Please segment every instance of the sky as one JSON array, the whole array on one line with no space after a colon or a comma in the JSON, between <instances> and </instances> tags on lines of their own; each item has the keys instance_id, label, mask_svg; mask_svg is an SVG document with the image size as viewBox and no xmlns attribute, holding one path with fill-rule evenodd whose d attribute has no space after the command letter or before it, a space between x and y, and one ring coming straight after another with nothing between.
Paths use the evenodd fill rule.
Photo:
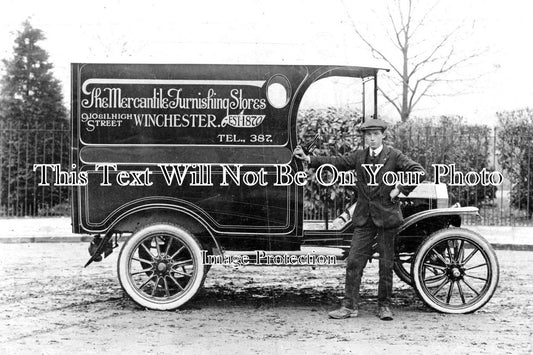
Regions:
<instances>
[{"instance_id":1,"label":"sky","mask_svg":"<svg viewBox=\"0 0 533 355\"><path fill-rule=\"evenodd\" d=\"M0 0L0 58L9 59L12 55L13 41L24 20L28 18L34 27L42 29L48 39L39 43L49 53L56 77L62 82L66 105L70 88L70 62L204 63L315 64L334 64L367 65L375 62L368 49L355 33L354 26L378 36L385 25L383 0L369 1L334 0L326 1L257 0L225 1L107 0L77 1ZM423 100L412 115L419 116L460 115L472 123L496 124L496 112L517 109L533 105L533 72L529 67L533 60L533 49L529 39L533 32L533 2L524 0L495 1L449 0L440 2L433 10L431 20L425 32L430 40L438 39L455 23L467 24L468 31L457 39L457 51L481 50L484 54L453 74L459 78L470 77L475 79L443 86L439 90L440 95ZM349 93L339 94L325 86L314 90L306 100L327 105L331 102L338 104L352 100ZM381 105L383 113L398 120L390 106ZM346 89L345 82L332 80L331 86ZM383 36L374 39L379 46L389 45Z\"/></svg>"}]
</instances>

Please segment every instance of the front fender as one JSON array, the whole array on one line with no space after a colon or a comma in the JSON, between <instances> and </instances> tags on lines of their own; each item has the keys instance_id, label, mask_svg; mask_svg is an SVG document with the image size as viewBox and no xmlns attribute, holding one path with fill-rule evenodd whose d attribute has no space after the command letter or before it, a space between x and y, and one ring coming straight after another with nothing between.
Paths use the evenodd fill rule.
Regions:
<instances>
[{"instance_id":1,"label":"front fender","mask_svg":"<svg viewBox=\"0 0 533 355\"><path fill-rule=\"evenodd\" d=\"M461 223L461 215L476 215L480 217L479 213L479 209L476 207L451 207L449 208L441 208L428 210L416 213L412 215L405 219L402 225L399 230L399 234L400 233L415 224L424 220L438 218L440 219L441 217L446 218L450 220L450 224L459 227Z\"/></svg>"}]
</instances>

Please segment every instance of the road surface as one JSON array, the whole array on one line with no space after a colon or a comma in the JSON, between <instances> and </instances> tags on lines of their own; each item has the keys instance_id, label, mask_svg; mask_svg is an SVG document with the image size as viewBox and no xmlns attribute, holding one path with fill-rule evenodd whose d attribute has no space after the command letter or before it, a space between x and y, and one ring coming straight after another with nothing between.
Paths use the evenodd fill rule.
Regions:
<instances>
[{"instance_id":1,"label":"road surface","mask_svg":"<svg viewBox=\"0 0 533 355\"><path fill-rule=\"evenodd\" d=\"M178 311L166 312L149 311L139 307L123 294L116 276L117 251L102 262L83 268L88 256L86 243L31 244L3 244L0 253L0 353L6 354L119 353L182 354L217 353L278 354L291 353L430 353L434 352L467 353L531 353L533 333L533 251L497 251L501 268L500 283L492 300L475 314L461 315L439 314L426 307L411 288L395 277L394 322L382 322L375 315L377 284L377 263L368 264L362 286L363 302L359 317L346 320L329 320L326 313L337 306L344 284L344 265L317 268L303 267L269 267L249 266L237 269L214 266L208 274L204 290L197 298Z\"/></svg>"}]
</instances>

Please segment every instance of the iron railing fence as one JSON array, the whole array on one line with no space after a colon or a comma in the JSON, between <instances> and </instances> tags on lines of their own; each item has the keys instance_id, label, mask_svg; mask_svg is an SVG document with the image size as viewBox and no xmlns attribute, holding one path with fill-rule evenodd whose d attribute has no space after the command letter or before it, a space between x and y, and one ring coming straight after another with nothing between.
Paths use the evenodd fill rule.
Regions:
<instances>
[{"instance_id":1,"label":"iron railing fence","mask_svg":"<svg viewBox=\"0 0 533 355\"><path fill-rule=\"evenodd\" d=\"M0 122L0 216L39 216L64 215L69 213L69 188L64 186L39 186L40 180L39 171L33 171L33 164L59 164L63 169L68 170L69 159L70 131L68 124L49 124L44 126L12 124Z\"/></svg>"},{"instance_id":2,"label":"iron railing fence","mask_svg":"<svg viewBox=\"0 0 533 355\"><path fill-rule=\"evenodd\" d=\"M472 130L456 134L448 134L444 128L429 127L423 130L403 132L401 136L394 136L386 143L393 145L424 166L429 174L428 181L434 181L433 164L456 164L456 170L465 173L471 171L479 172L484 168L488 171L498 170L504 177L504 183L495 189L489 186L448 186L449 204L458 202L463 206L475 206L479 208L482 220L474 217L465 219L465 224L472 224L518 226L523 225L532 226L533 176L533 137L527 135L517 136L510 146L518 151L506 155L508 169L502 169L502 154L497 130L479 132ZM67 123L60 125L51 124L44 127L7 124L0 122L0 216L44 216L69 214L69 187L39 186L40 174L32 170L34 164L59 164L64 170L69 170L70 131ZM312 171L311 180L305 190L304 217L312 220L333 219L355 201L353 190L336 186L326 187L317 184ZM360 142L359 135L345 133L337 139L323 142L315 154L344 154L348 145L355 149Z\"/></svg>"}]
</instances>

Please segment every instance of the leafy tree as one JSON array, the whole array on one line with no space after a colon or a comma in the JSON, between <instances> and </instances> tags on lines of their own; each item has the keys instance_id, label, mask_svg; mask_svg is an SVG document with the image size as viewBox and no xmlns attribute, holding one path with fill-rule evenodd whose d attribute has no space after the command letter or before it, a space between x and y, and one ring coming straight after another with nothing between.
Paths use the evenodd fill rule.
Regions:
<instances>
[{"instance_id":1,"label":"leafy tree","mask_svg":"<svg viewBox=\"0 0 533 355\"><path fill-rule=\"evenodd\" d=\"M526 211L529 220L533 214L533 109L529 108L518 110L501 112L497 113L499 122L498 135L498 150L499 160L504 170L509 174L509 179L514 183L511 187L511 204L520 210Z\"/></svg>"},{"instance_id":2,"label":"leafy tree","mask_svg":"<svg viewBox=\"0 0 533 355\"><path fill-rule=\"evenodd\" d=\"M389 134L392 145L399 149L411 158L424 166L428 174L427 181L434 181L432 164L455 164L456 171L465 174L470 171L479 172L484 168L488 171L493 171L494 167L490 165L490 155L492 143L490 127L483 125L466 125L461 117L453 116L442 116L437 119L433 118L413 120L406 122L400 122L390 129ZM458 202L463 206L467 205L479 207L495 199L496 187L479 185L473 186L448 186L449 199L452 204ZM449 184L449 179L445 178L444 182Z\"/></svg>"},{"instance_id":3,"label":"leafy tree","mask_svg":"<svg viewBox=\"0 0 533 355\"><path fill-rule=\"evenodd\" d=\"M400 122L386 131L386 144L394 146L425 167L429 175L427 181L434 181L432 164L455 164L456 170L465 173L471 171L480 172L484 167L488 171L494 170L491 165L493 146L492 132L488 126L478 125L466 125L460 117L451 117L443 116L437 119L433 118L412 120L404 123ZM305 143L311 141L318 132L322 141L318 148L312 153L316 155L341 155L362 148L361 135L357 133L355 127L360 121L360 115L352 110L336 108L330 108L322 110L300 110L298 120L298 135L301 142ZM357 195L352 189L335 185L328 188L317 184L314 170L310 175L311 183L306 185L304 192L304 213L307 218L323 219L326 215L317 211L328 210L328 219L333 219L342 212L343 207L353 203ZM480 185L469 187L448 186L450 204L458 202L462 205L481 207L494 199L497 188L493 186L484 186ZM446 178L444 183L450 183Z\"/></svg>"},{"instance_id":4,"label":"leafy tree","mask_svg":"<svg viewBox=\"0 0 533 355\"><path fill-rule=\"evenodd\" d=\"M315 135L319 134L319 141L313 155L319 156L342 155L361 147L361 135L357 133L356 126L360 123L362 118L360 114L352 109L344 108L329 107L325 109L307 109L299 111L297 132L299 140L304 144L312 141ZM339 215L347 204L353 203L356 198L354 189L347 187L342 187L337 184L330 187L324 187L317 183L314 170L309 174L311 182L304 186L304 215L309 218L321 219L325 217L332 219ZM327 214L316 213L325 210Z\"/></svg>"},{"instance_id":5,"label":"leafy tree","mask_svg":"<svg viewBox=\"0 0 533 355\"><path fill-rule=\"evenodd\" d=\"M33 28L29 22L25 21L15 40L14 55L12 59L3 61L5 68L5 74L1 81L1 104L3 121L21 125L36 124L40 126L53 123L66 123L66 111L62 102L63 98L59 81L52 76L53 65L48 61L49 57L46 51L36 43L43 40L45 36L41 30Z\"/></svg>"},{"instance_id":6,"label":"leafy tree","mask_svg":"<svg viewBox=\"0 0 533 355\"><path fill-rule=\"evenodd\" d=\"M40 29L33 28L29 21L25 21L22 26L22 30L17 32L12 59L2 61L5 68L0 84L0 124L2 124L1 151L2 162L1 187L1 203L5 213L18 215L25 214L37 214L40 209L49 208L67 198L68 193L63 190L46 187L37 187L36 174L32 169L34 163L68 163L68 141L60 130L68 131L67 113L62 101L63 99L59 81L54 78L52 71L53 67L45 50L38 43L46 38Z\"/></svg>"}]
</instances>

